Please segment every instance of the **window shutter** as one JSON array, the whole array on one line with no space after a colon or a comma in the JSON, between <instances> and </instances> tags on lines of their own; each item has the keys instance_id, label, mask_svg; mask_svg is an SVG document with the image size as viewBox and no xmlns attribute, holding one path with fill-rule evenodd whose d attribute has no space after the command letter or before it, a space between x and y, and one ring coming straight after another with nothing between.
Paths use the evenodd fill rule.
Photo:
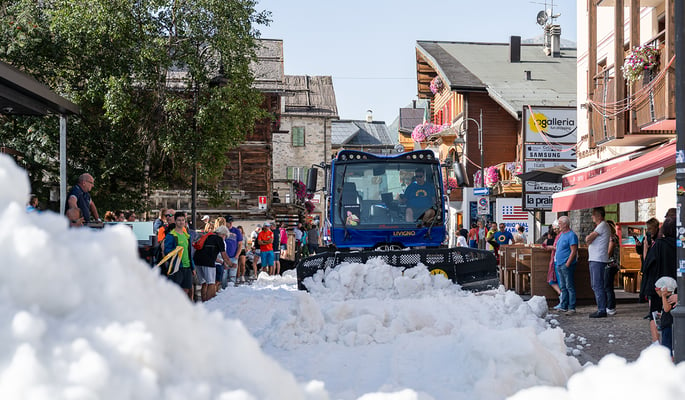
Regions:
<instances>
[{"instance_id":1,"label":"window shutter","mask_svg":"<svg viewBox=\"0 0 685 400\"><path fill-rule=\"evenodd\" d=\"M300 147L305 145L304 128L305 127L292 127L292 146L296 147Z\"/></svg>"}]
</instances>

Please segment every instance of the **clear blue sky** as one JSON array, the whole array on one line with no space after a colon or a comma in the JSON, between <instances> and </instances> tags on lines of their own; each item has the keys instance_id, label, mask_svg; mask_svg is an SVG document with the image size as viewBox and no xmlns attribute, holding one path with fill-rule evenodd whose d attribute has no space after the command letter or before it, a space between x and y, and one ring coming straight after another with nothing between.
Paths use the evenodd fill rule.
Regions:
<instances>
[{"instance_id":1,"label":"clear blue sky","mask_svg":"<svg viewBox=\"0 0 685 400\"><path fill-rule=\"evenodd\" d=\"M545 8L543 0L364 0L329 1L325 0L258 0L257 9L272 11L272 22L269 27L259 27L263 38L282 39L284 43L284 59L285 73L289 75L332 75L339 113L341 119L365 119L367 109L373 110L374 120L384 120L389 125L397 116L400 109L416 98L415 45L417 40L508 42L510 35L518 35L525 39L540 36L543 30L536 23L536 14ZM556 22L561 25L563 39L576 41L576 0L554 0L554 14L562 13Z\"/></svg>"}]
</instances>

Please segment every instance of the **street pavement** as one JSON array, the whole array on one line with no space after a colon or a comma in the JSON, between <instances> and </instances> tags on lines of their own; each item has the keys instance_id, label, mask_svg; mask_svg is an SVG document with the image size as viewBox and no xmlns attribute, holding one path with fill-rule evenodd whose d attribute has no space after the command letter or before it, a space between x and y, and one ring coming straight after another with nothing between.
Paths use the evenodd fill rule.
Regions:
<instances>
[{"instance_id":1,"label":"street pavement","mask_svg":"<svg viewBox=\"0 0 685 400\"><path fill-rule=\"evenodd\" d=\"M578 306L575 314L560 313L550 308L546 318L551 325L561 327L566 335L566 344L572 354L583 364L590 362L595 364L605 356L609 354L615 354L629 361L635 361L640 355L641 351L651 344L648 320L644 319L649 310L647 303L638 303L636 298L624 298L617 304L617 314L605 318L591 319L588 315L597 310L596 305Z\"/></svg>"}]
</instances>

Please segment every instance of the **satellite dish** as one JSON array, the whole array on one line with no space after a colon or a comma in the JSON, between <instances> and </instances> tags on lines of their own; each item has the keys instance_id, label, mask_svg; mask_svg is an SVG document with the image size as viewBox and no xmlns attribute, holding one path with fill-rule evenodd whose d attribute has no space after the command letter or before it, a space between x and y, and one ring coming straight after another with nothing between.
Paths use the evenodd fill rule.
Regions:
<instances>
[{"instance_id":1,"label":"satellite dish","mask_svg":"<svg viewBox=\"0 0 685 400\"><path fill-rule=\"evenodd\" d=\"M540 26L544 26L548 19L548 17L547 12L543 10L538 13L536 19L537 17L537 22Z\"/></svg>"},{"instance_id":2,"label":"satellite dish","mask_svg":"<svg viewBox=\"0 0 685 400\"><path fill-rule=\"evenodd\" d=\"M405 151L405 147L401 144L397 144L394 146L394 150L398 153L401 153Z\"/></svg>"}]
</instances>

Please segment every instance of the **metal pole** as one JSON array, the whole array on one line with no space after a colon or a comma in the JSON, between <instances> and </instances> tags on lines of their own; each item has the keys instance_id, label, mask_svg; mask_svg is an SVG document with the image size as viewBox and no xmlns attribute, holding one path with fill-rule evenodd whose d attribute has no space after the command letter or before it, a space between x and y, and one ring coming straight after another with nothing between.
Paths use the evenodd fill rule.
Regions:
<instances>
[{"instance_id":1,"label":"metal pole","mask_svg":"<svg viewBox=\"0 0 685 400\"><path fill-rule=\"evenodd\" d=\"M67 193L67 173L66 152L67 116L61 113L60 118L60 130L59 153L60 175L60 215L64 215L65 213Z\"/></svg>"},{"instance_id":2,"label":"metal pole","mask_svg":"<svg viewBox=\"0 0 685 400\"><path fill-rule=\"evenodd\" d=\"M484 159L483 146L484 148L483 141L483 130L482 123L483 125L482 118L482 108L480 111L480 122L478 125L479 142L480 158L480 165L482 181L480 182L482 183L481 187L484 187Z\"/></svg>"},{"instance_id":3,"label":"metal pole","mask_svg":"<svg viewBox=\"0 0 685 400\"><path fill-rule=\"evenodd\" d=\"M678 305L671 312L674 320L673 329L673 341L674 361L678 363L685 360L685 283L683 275L685 271L685 248L681 242L677 247L677 259ZM685 79L683 66L675 66L675 86L677 153L676 158L676 187L685 186ZM685 57L685 1L675 1L674 8L675 48L676 63L680 63ZM685 194L677 191L677 223L679 232L685 224L685 216L681 209L681 205L685 200Z\"/></svg>"}]
</instances>

